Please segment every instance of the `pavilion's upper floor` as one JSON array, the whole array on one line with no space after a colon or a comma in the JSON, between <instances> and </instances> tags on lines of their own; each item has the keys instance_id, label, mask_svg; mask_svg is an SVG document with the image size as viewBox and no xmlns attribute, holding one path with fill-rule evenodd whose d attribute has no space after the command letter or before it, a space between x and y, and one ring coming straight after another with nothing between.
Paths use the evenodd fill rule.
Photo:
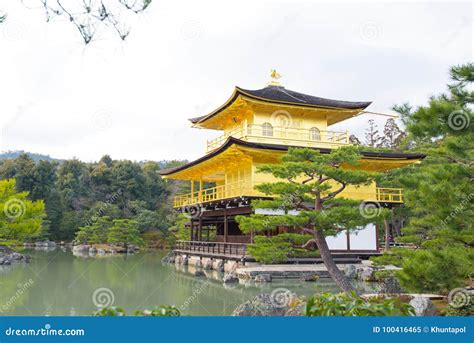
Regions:
<instances>
[{"instance_id":1,"label":"pavilion's upper floor","mask_svg":"<svg viewBox=\"0 0 474 343\"><path fill-rule=\"evenodd\" d=\"M213 139L207 141L206 153L210 153L218 148L230 137L250 142L321 148L336 148L340 146L349 144L349 133L331 130L330 126L358 115L363 112L370 102L356 102L335 100L313 96L293 91L274 83L262 89L256 90L248 90L237 87L228 101L210 114L190 119L194 127L221 131L220 135Z\"/></svg>"}]
</instances>

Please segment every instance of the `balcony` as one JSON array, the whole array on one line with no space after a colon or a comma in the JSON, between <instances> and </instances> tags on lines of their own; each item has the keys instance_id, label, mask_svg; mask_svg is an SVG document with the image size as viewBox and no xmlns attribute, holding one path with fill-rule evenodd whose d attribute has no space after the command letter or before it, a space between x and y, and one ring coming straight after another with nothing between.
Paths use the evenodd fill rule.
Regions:
<instances>
[{"instance_id":1,"label":"balcony","mask_svg":"<svg viewBox=\"0 0 474 343\"><path fill-rule=\"evenodd\" d=\"M248 181L238 181L240 182L231 183L190 193L176 196L174 199L173 205L175 208L180 207L194 205L207 202L243 196L250 196L263 195L255 189L253 183Z\"/></svg>"},{"instance_id":2,"label":"balcony","mask_svg":"<svg viewBox=\"0 0 474 343\"><path fill-rule=\"evenodd\" d=\"M196 205L199 204L214 201L243 196L263 196L263 194L253 188L256 185L248 181L241 181L206 189L199 191L177 196L174 198L173 207L177 208ZM371 201L385 203L403 203L403 193L401 188L381 188L377 187L375 193L371 192L345 192L341 193L341 196L351 199L367 201Z\"/></svg>"},{"instance_id":3,"label":"balcony","mask_svg":"<svg viewBox=\"0 0 474 343\"><path fill-rule=\"evenodd\" d=\"M273 126L268 123L262 125L252 124L239 126L234 130L227 132L223 135L214 139L207 141L207 147L206 152L209 153L222 146L229 136L246 141L297 146L306 147L318 147L333 148L341 145L345 145L349 144L349 136L348 132L326 131L316 129L318 128L305 129L290 127L281 127Z\"/></svg>"}]
</instances>

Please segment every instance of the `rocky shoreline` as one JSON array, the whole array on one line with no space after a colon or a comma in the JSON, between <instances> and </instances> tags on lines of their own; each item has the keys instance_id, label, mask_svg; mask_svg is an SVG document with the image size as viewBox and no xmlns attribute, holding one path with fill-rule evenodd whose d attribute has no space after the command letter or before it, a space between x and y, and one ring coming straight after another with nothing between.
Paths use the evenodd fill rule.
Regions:
<instances>
[{"instance_id":1,"label":"rocky shoreline","mask_svg":"<svg viewBox=\"0 0 474 343\"><path fill-rule=\"evenodd\" d=\"M73 255L78 256L87 256L104 255L125 254L137 253L140 249L138 246L132 245L123 246L119 245L101 244L90 244L92 245L84 244L79 244L81 245L76 245L72 247L72 251Z\"/></svg>"},{"instance_id":2,"label":"rocky shoreline","mask_svg":"<svg viewBox=\"0 0 474 343\"><path fill-rule=\"evenodd\" d=\"M31 257L14 251L9 248L4 246L0 246L0 266L5 266L10 265L16 263L29 263L31 259Z\"/></svg>"},{"instance_id":3,"label":"rocky shoreline","mask_svg":"<svg viewBox=\"0 0 474 343\"><path fill-rule=\"evenodd\" d=\"M302 310L306 305L306 300L297 296L296 294L286 289L276 289L271 294L265 293L260 294L245 302L240 305L233 311L232 316L304 316ZM439 296L419 294L397 294L395 295L379 294L377 295L362 295L363 298L377 297L388 298L397 298L404 299L407 303L413 307L415 316L435 316L440 315L439 311L431 299L438 299Z\"/></svg>"}]
</instances>

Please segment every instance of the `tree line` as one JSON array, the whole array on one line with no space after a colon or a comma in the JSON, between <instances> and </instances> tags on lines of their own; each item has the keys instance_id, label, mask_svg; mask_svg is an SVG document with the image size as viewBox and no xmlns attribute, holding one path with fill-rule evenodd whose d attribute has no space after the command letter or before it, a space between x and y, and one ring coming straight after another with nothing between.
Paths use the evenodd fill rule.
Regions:
<instances>
[{"instance_id":1,"label":"tree line","mask_svg":"<svg viewBox=\"0 0 474 343\"><path fill-rule=\"evenodd\" d=\"M0 160L0 180L16 179L15 191L27 196L30 201L44 201L45 216L40 234L33 239L48 239L56 241L72 241L80 227L97 225L101 218L112 220L130 220L141 233L154 231L165 234L174 220L174 216L169 198L176 188L176 183L164 181L158 174L159 169L183 162L177 161L160 163L156 162L145 162L141 163L124 160L113 160L107 155L102 157L98 162L86 163L76 159L60 161L42 160L34 161L28 154L24 153L15 158Z\"/></svg>"}]
</instances>

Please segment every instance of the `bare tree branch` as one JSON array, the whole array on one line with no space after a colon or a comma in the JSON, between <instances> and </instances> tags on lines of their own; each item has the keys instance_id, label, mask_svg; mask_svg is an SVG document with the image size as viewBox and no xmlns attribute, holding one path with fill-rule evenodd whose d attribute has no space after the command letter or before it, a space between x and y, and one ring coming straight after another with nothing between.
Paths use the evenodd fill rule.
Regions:
<instances>
[{"instance_id":1,"label":"bare tree branch","mask_svg":"<svg viewBox=\"0 0 474 343\"><path fill-rule=\"evenodd\" d=\"M150 5L152 0L77 0L73 1L57 0L40 0L46 14L46 19L48 22L55 17L65 17L74 25L81 35L85 43L88 44L92 41L97 32L103 27L111 27L121 39L125 40L131 31L128 22L130 18L130 14L138 14L143 12Z\"/></svg>"}]
</instances>

